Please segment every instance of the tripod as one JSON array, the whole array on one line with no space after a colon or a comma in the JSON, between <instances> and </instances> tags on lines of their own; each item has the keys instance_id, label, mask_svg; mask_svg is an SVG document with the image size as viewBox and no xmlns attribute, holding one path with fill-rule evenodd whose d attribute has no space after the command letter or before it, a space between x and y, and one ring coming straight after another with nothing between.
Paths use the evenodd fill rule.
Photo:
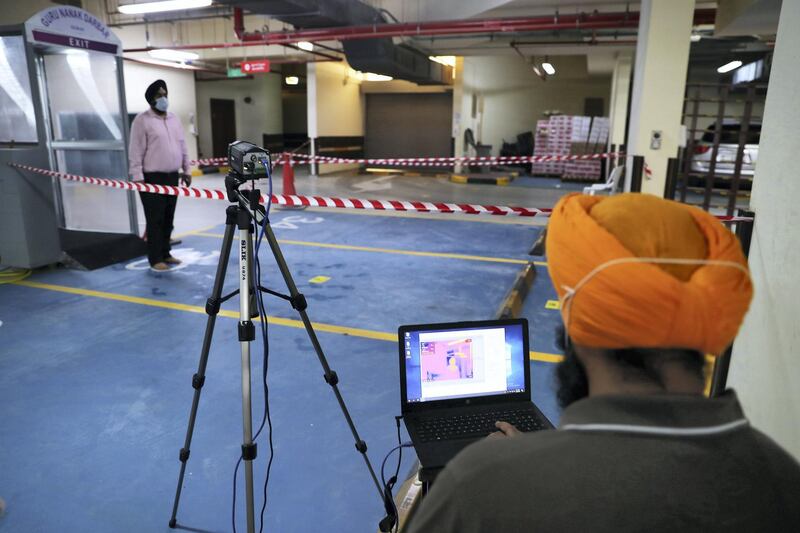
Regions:
<instances>
[{"instance_id":1,"label":"tripod","mask_svg":"<svg viewBox=\"0 0 800 533\"><path fill-rule=\"evenodd\" d=\"M383 505L383 491L367 455L367 444L360 437L338 387L338 376L330 367L306 311L307 305L305 297L298 291L260 201L260 192L257 188L240 192L239 188L246 180L239 174L232 170L225 179L228 200L233 204L226 209L226 226L211 297L206 301L207 320L198 368L192 378L193 396L184 445L179 454L181 464L169 527L174 529L177 525L177 514L197 413L201 391L205 381L205 373L216 320L221 304L238 294L240 302L238 332L241 351L243 430L242 458L245 472L245 500L248 533L255 533L253 478L253 461L256 457L257 449L252 436L251 384L250 375L250 343L255 339L255 328L251 319L258 316L253 296L259 291L287 300L298 313L324 372L324 379L332 389L355 441L355 447L362 456L378 491ZM253 244L253 223L264 226L264 234L290 295L285 295L260 286L254 275ZM239 288L222 297L222 291L236 228L239 232Z\"/></svg>"}]
</instances>

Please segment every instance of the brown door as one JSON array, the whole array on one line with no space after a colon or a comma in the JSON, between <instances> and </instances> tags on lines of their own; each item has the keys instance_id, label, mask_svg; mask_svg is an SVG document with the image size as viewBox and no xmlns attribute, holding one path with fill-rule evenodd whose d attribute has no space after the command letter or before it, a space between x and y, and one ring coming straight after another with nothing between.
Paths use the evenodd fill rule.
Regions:
<instances>
[{"instance_id":1,"label":"brown door","mask_svg":"<svg viewBox=\"0 0 800 533\"><path fill-rule=\"evenodd\" d=\"M365 152L367 157L374 158L407 157L430 157L451 155L452 119L452 93L412 93L384 94L372 93L366 95L366 117Z\"/></svg>"},{"instance_id":2,"label":"brown door","mask_svg":"<svg viewBox=\"0 0 800 533\"><path fill-rule=\"evenodd\" d=\"M228 145L236 140L235 104L234 100L228 99L220 99L210 98L211 122L213 153L213 157L223 157L227 156Z\"/></svg>"}]
</instances>

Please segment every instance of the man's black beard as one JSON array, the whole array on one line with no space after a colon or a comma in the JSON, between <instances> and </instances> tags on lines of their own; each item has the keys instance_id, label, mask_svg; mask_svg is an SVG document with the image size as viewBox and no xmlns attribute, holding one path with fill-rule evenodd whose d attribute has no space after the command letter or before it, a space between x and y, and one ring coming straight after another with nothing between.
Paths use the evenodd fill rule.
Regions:
<instances>
[{"instance_id":1,"label":"man's black beard","mask_svg":"<svg viewBox=\"0 0 800 533\"><path fill-rule=\"evenodd\" d=\"M564 408L575 402L588 396L589 392L589 385L585 370L575 353L571 342L566 346L564 346L564 330L563 326L558 326L556 333L557 342L564 353L564 360L557 365L556 372L557 392L556 392L559 405Z\"/></svg>"}]
</instances>

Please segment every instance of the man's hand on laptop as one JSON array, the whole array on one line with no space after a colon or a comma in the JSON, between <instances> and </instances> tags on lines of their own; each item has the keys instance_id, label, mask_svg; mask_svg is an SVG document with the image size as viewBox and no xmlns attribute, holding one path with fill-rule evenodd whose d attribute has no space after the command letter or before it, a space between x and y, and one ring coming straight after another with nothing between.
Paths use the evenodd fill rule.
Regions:
<instances>
[{"instance_id":1,"label":"man's hand on laptop","mask_svg":"<svg viewBox=\"0 0 800 533\"><path fill-rule=\"evenodd\" d=\"M495 422L495 427L499 430L490 434L488 438L492 439L503 438L511 438L516 437L523 434L515 426L507 422L501 421Z\"/></svg>"}]
</instances>

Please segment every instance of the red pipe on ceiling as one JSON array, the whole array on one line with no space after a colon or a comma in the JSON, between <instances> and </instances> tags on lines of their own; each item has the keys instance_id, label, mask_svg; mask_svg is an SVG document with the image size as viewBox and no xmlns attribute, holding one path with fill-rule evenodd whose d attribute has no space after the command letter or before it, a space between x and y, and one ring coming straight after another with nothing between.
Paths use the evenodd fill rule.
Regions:
<instances>
[{"instance_id":1,"label":"red pipe on ceiling","mask_svg":"<svg viewBox=\"0 0 800 533\"><path fill-rule=\"evenodd\" d=\"M243 10L239 7L235 7L233 12L234 28L234 33L237 39L242 39L245 34Z\"/></svg>"},{"instance_id":2,"label":"red pipe on ceiling","mask_svg":"<svg viewBox=\"0 0 800 533\"><path fill-rule=\"evenodd\" d=\"M397 23L285 31L265 33L242 33L241 42L174 46L164 48L181 49L231 48L243 46L280 45L308 41L350 40L389 37L404 37L446 35L462 35L496 33L508 33L567 30L616 29L639 27L639 12L619 12L621 13L563 14L553 16L518 18ZM694 14L694 25L714 23L716 9L697 9ZM124 50L128 52L148 51L145 49Z\"/></svg>"}]
</instances>

